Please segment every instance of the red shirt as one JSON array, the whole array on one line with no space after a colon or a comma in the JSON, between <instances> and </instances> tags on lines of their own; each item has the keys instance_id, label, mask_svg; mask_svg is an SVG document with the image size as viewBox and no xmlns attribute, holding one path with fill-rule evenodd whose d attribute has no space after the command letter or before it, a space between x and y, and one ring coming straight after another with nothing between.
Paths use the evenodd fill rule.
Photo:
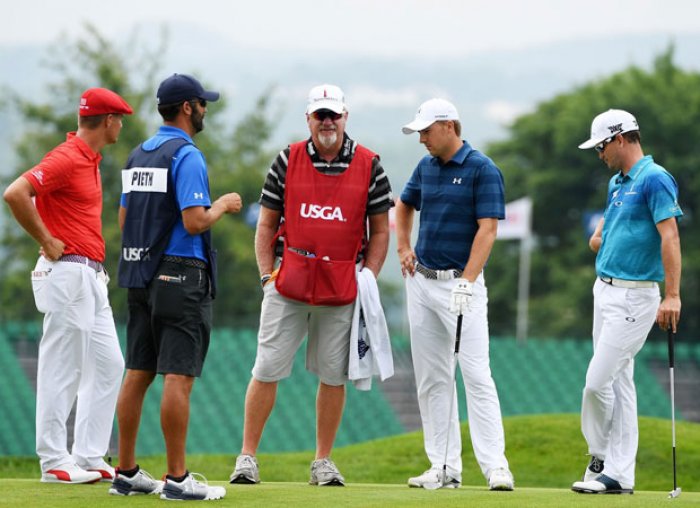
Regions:
<instances>
[{"instance_id":1,"label":"red shirt","mask_svg":"<svg viewBox=\"0 0 700 508\"><path fill-rule=\"evenodd\" d=\"M105 244L101 233L102 193L101 179L99 171L100 154L95 152L73 132L67 134L66 141L47 153L39 164L23 174L33 187L36 193L35 204L39 214L51 234L66 244L64 254L77 254L103 263L105 257Z\"/></svg>"}]
</instances>

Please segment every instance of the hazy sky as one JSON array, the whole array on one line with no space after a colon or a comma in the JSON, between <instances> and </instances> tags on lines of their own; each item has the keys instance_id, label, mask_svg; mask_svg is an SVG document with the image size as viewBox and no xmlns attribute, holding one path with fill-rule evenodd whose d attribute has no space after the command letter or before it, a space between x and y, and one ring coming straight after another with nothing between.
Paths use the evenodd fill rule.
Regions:
<instances>
[{"instance_id":1,"label":"hazy sky","mask_svg":"<svg viewBox=\"0 0 700 508\"><path fill-rule=\"evenodd\" d=\"M79 30L83 21L92 21L105 36L114 37L137 26L147 29L174 22L196 23L241 45L269 49L282 48L306 51L337 49L345 51L377 55L421 54L468 55L484 51L522 48L578 38L644 33L680 34L700 31L700 5L694 0L521 0L248 0L244 1L124 0L105 2L98 0L25 0L6 5L3 11L3 28L0 32L0 45L53 42L59 34Z\"/></svg>"}]
</instances>

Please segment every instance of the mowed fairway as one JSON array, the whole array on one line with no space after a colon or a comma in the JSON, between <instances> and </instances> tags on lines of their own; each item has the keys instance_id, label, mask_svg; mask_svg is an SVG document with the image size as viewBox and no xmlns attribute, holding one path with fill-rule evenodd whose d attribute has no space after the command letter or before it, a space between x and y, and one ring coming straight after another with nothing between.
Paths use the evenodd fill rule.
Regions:
<instances>
[{"instance_id":1,"label":"mowed fairway","mask_svg":"<svg viewBox=\"0 0 700 508\"><path fill-rule=\"evenodd\" d=\"M342 447L334 451L333 457L347 481L347 487L315 487L307 484L312 452L261 454L259 458L263 483L259 485L231 485L226 482L235 461L235 455L192 455L187 458L190 469L208 476L212 484L225 486L228 494L224 500L210 502L212 506L321 507L351 506L356 507L454 506L497 507L616 507L700 506L700 425L678 421L678 483L684 490L679 498L669 500L667 496L673 485L670 438L670 421L641 417L636 492L632 495L581 495L569 491L571 483L581 477L587 461L585 443L580 434L578 414L509 417L504 419L508 456L516 481L515 492L489 492L471 451L467 425L463 425L463 488L432 491L407 488L406 481L409 476L419 474L428 466L422 448L422 434L418 432ZM41 484L37 459L0 457L0 507L124 507L151 506L165 502L154 496L133 496L129 498L108 495L109 484L79 485ZM166 465L163 455L139 459L140 465L155 476L161 476ZM233 447L228 443L222 443L222 448Z\"/></svg>"},{"instance_id":2,"label":"mowed fairway","mask_svg":"<svg viewBox=\"0 0 700 508\"><path fill-rule=\"evenodd\" d=\"M296 507L395 507L418 506L462 507L467 506L490 507L563 507L578 508L629 506L644 508L659 507L667 503L671 506L700 506L700 493L683 492L679 498L668 500L666 492L636 492L631 496L580 495L564 489L518 488L513 492L490 492L484 487L463 486L459 489L447 489L435 491L408 488L404 485L362 484L350 484L344 488L336 487L320 488L298 483L264 483L254 486L232 485L222 482L211 483L226 486L227 494L223 500L211 501L205 506ZM152 506L164 503L156 496L132 496L128 498L107 495L107 484L81 485L72 486L41 484L35 480L0 480L2 506L67 508L96 507L133 507Z\"/></svg>"}]
</instances>

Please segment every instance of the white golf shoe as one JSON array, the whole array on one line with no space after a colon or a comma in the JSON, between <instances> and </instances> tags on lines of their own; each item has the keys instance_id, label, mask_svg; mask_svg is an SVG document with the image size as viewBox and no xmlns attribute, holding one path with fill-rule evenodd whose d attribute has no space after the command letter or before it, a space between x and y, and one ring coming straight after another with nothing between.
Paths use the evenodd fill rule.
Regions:
<instances>
[{"instance_id":1,"label":"white golf shoe","mask_svg":"<svg viewBox=\"0 0 700 508\"><path fill-rule=\"evenodd\" d=\"M416 477L412 477L408 479L408 486L412 488L425 488L431 490L441 488L459 488L461 484L461 478L457 478L450 475L449 473L445 474L442 468L430 468L420 475Z\"/></svg>"},{"instance_id":2,"label":"white golf shoe","mask_svg":"<svg viewBox=\"0 0 700 508\"><path fill-rule=\"evenodd\" d=\"M87 471L79 467L74 463L66 463L42 473L41 482L46 483L56 483L73 484L94 483L102 480L102 473L94 471Z\"/></svg>"},{"instance_id":3,"label":"white golf shoe","mask_svg":"<svg viewBox=\"0 0 700 508\"><path fill-rule=\"evenodd\" d=\"M209 486L205 478L201 475L197 473L188 473L182 482L176 482L167 477L160 496L161 500L211 500L222 499L226 494L226 488L218 486ZM195 479L194 475L202 480Z\"/></svg>"},{"instance_id":4,"label":"white golf shoe","mask_svg":"<svg viewBox=\"0 0 700 508\"><path fill-rule=\"evenodd\" d=\"M508 469L502 468L495 468L489 471L488 480L488 485L490 490L499 491L510 491L514 490L514 480L512 474Z\"/></svg>"},{"instance_id":5,"label":"white golf shoe","mask_svg":"<svg viewBox=\"0 0 700 508\"><path fill-rule=\"evenodd\" d=\"M574 483L571 488L572 491L584 494L633 494L633 486L622 484L616 480L607 476L604 474L599 474L594 480L586 481L579 481Z\"/></svg>"}]
</instances>

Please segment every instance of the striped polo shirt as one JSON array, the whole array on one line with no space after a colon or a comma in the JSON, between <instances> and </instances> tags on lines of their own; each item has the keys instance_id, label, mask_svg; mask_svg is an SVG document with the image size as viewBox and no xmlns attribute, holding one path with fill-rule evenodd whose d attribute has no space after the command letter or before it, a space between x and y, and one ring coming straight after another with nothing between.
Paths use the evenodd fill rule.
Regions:
<instances>
[{"instance_id":1,"label":"striped polo shirt","mask_svg":"<svg viewBox=\"0 0 700 508\"><path fill-rule=\"evenodd\" d=\"M419 162L401 194L401 201L420 212L419 233L415 253L419 263L433 269L464 269L469 258L472 244L478 228L477 219L492 218L501 220L505 218L505 193L503 176L492 160L463 141L463 145L450 160L443 165L438 157L426 156Z\"/></svg>"},{"instance_id":2,"label":"striped polo shirt","mask_svg":"<svg viewBox=\"0 0 700 508\"><path fill-rule=\"evenodd\" d=\"M289 145L277 155L270 168L266 177L259 202L264 207L284 213L284 195L286 176L290 151ZM369 186L368 190L367 215L372 215L384 213L394 206L392 191L390 183L378 157L372 159L372 166ZM311 138L307 142L307 150L314 166L321 174L336 175L343 173L349 166L355 153L357 143L344 132L344 139L338 156L332 161L328 162L319 156ZM276 255L282 255L281 239L276 248Z\"/></svg>"},{"instance_id":3,"label":"striped polo shirt","mask_svg":"<svg viewBox=\"0 0 700 508\"><path fill-rule=\"evenodd\" d=\"M611 277L629 280L654 281L664 281L664 272L661 255L661 241L656 224L671 217L681 217L683 213L677 201L678 191L677 183L671 174L654 162L652 156L645 156L636 163L626 175L619 173L611 178L608 188L608 198L605 212L601 247L596 258L596 273L602 277Z\"/></svg>"}]
</instances>

